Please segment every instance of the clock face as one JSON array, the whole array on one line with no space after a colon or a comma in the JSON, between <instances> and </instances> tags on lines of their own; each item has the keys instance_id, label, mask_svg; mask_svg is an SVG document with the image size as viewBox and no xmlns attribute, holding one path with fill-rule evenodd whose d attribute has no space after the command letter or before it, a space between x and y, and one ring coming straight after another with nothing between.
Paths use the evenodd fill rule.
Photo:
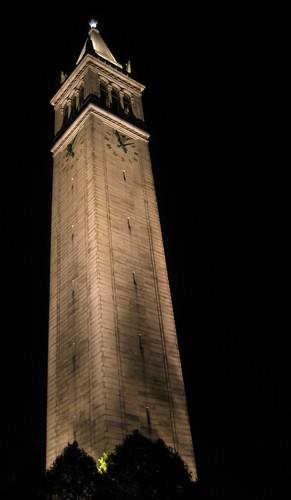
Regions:
<instances>
[{"instance_id":1,"label":"clock face","mask_svg":"<svg viewBox=\"0 0 291 500\"><path fill-rule=\"evenodd\" d=\"M75 148L79 139L79 133L77 132L76 134L69 144L67 144L66 149L66 158L73 158L75 155ZM83 142L84 141L81 141L81 145Z\"/></svg>"},{"instance_id":2,"label":"clock face","mask_svg":"<svg viewBox=\"0 0 291 500\"><path fill-rule=\"evenodd\" d=\"M122 158L122 161L128 161L129 163L138 162L138 153L135 140L116 130L111 130L106 132L105 136L107 149L116 157Z\"/></svg>"}]
</instances>

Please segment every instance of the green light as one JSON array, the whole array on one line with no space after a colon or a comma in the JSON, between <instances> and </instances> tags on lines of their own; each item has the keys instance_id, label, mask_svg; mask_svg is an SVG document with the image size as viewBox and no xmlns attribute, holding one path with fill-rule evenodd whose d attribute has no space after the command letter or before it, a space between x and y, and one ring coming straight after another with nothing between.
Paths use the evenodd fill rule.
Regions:
<instances>
[{"instance_id":1,"label":"green light","mask_svg":"<svg viewBox=\"0 0 291 500\"><path fill-rule=\"evenodd\" d=\"M97 469L100 474L103 474L107 472L109 458L109 454L110 453L104 452L102 456L97 460Z\"/></svg>"}]
</instances>

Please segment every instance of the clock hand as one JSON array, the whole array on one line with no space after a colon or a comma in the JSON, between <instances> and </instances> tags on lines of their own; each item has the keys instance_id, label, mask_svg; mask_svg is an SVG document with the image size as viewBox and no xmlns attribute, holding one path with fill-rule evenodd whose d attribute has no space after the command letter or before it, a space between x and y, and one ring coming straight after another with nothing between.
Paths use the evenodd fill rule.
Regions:
<instances>
[{"instance_id":1,"label":"clock hand","mask_svg":"<svg viewBox=\"0 0 291 500\"><path fill-rule=\"evenodd\" d=\"M118 144L117 147L121 147L126 153L127 151L127 150L125 146L128 144L126 144L120 143L122 144Z\"/></svg>"},{"instance_id":2,"label":"clock hand","mask_svg":"<svg viewBox=\"0 0 291 500\"><path fill-rule=\"evenodd\" d=\"M72 141L67 146L67 156L74 156L73 146L78 134L76 134Z\"/></svg>"},{"instance_id":3,"label":"clock hand","mask_svg":"<svg viewBox=\"0 0 291 500\"><path fill-rule=\"evenodd\" d=\"M127 151L127 150L125 146L129 145L125 143L120 143L122 144L118 144L117 147L122 147L122 148L126 153Z\"/></svg>"},{"instance_id":4,"label":"clock hand","mask_svg":"<svg viewBox=\"0 0 291 500\"><path fill-rule=\"evenodd\" d=\"M118 131L115 131L115 134L118 140L119 144L118 143L117 147L122 147L125 153L127 153L127 151L126 146L135 144L132 142L127 143L123 141L126 141L126 138L121 135Z\"/></svg>"},{"instance_id":5,"label":"clock hand","mask_svg":"<svg viewBox=\"0 0 291 500\"><path fill-rule=\"evenodd\" d=\"M66 156L69 157L67 156L72 156L73 158L74 154L73 147L73 143L71 143L67 145L66 152Z\"/></svg>"},{"instance_id":6,"label":"clock hand","mask_svg":"<svg viewBox=\"0 0 291 500\"><path fill-rule=\"evenodd\" d=\"M115 133L117 137L119 144L122 145L123 143L122 138L118 131L115 131Z\"/></svg>"}]
</instances>

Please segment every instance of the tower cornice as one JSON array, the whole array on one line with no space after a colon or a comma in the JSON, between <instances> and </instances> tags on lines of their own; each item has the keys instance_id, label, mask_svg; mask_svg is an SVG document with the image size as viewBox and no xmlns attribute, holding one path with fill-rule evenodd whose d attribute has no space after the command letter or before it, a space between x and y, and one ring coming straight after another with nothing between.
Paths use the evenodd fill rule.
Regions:
<instances>
[{"instance_id":1,"label":"tower cornice","mask_svg":"<svg viewBox=\"0 0 291 500\"><path fill-rule=\"evenodd\" d=\"M54 106L60 105L80 83L82 81L86 69L90 68L97 71L100 76L109 79L111 83L115 83L122 88L128 88L134 93L139 94L143 92L145 88L145 86L119 71L114 68L108 63L103 62L102 60L87 53L86 55L65 81L53 97L50 102Z\"/></svg>"},{"instance_id":2,"label":"tower cornice","mask_svg":"<svg viewBox=\"0 0 291 500\"><path fill-rule=\"evenodd\" d=\"M144 141L148 141L150 134L136 126L129 123L129 122L118 117L98 106L90 102L88 105L80 114L71 125L54 144L51 150L53 157L70 142L72 136L74 136L82 126L86 119L93 113L107 125L109 125L122 133L125 133L129 136L135 139L139 139Z\"/></svg>"}]
</instances>

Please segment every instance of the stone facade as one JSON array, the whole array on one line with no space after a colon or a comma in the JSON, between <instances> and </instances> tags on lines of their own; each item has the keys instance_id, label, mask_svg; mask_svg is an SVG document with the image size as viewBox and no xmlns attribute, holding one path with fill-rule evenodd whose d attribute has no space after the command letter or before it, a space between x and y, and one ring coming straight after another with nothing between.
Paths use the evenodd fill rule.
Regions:
<instances>
[{"instance_id":1,"label":"stone facade","mask_svg":"<svg viewBox=\"0 0 291 500\"><path fill-rule=\"evenodd\" d=\"M52 210L50 308L48 379L47 468L68 443L75 439L90 454L98 458L105 450L111 450L136 428L151 438L161 437L167 444L178 451L196 478L194 458L178 347L148 144L149 135L140 127L91 100L62 131L60 112L68 95L82 80L87 96L98 93L100 73L106 70L114 78L122 81L123 89L129 93L135 88L135 115L142 120L141 98L142 86L116 69L89 55L85 56L51 102L56 107L56 127L57 139L52 150L54 158Z\"/></svg>"}]
</instances>

